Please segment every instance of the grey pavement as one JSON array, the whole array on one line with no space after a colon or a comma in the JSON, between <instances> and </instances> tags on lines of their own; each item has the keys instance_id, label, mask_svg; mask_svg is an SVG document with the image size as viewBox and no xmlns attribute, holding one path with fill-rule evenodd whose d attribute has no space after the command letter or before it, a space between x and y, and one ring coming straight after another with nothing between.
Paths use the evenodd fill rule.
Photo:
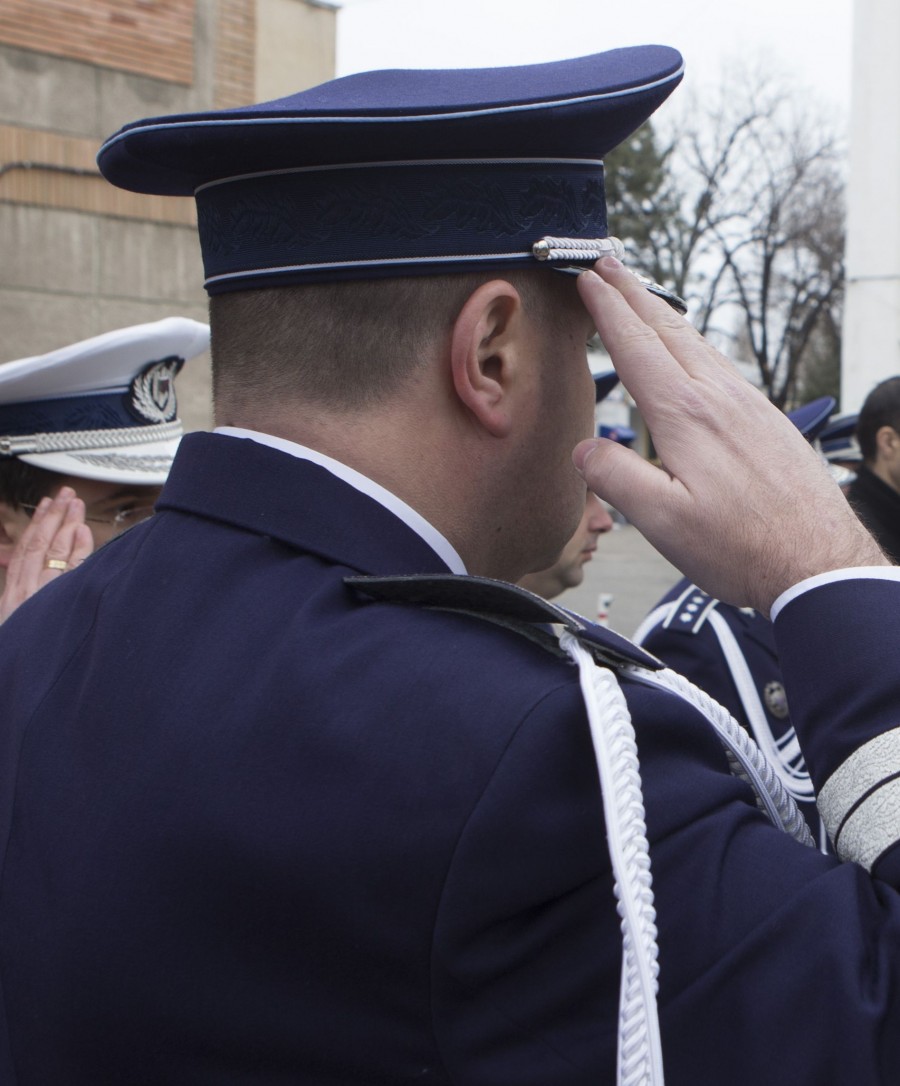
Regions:
<instances>
[{"instance_id":1,"label":"grey pavement","mask_svg":"<svg viewBox=\"0 0 900 1086\"><path fill-rule=\"evenodd\" d=\"M613 595L608 610L608 626L629 638L640 622L657 601L680 577L679 572L649 544L633 525L615 525L612 531L600 537L598 547L591 562L586 565L584 583L561 594L553 601L591 619L598 617L598 601L601 593Z\"/></svg>"}]
</instances>

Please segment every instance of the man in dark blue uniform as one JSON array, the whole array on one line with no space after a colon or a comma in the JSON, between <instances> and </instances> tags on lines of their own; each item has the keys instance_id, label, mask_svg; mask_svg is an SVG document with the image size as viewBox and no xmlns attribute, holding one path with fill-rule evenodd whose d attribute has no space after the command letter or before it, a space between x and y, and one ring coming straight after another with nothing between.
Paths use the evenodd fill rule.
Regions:
<instances>
[{"instance_id":1,"label":"man in dark blue uniform","mask_svg":"<svg viewBox=\"0 0 900 1086\"><path fill-rule=\"evenodd\" d=\"M671 310L609 256L576 278L553 272L558 264L588 267L609 252L599 158L658 106L682 74L675 51L653 46L526 69L357 75L254 110L140 122L107 142L99 159L108 178L137 189L197 194L211 312L219 432L184 438L156 514L24 604L0 632L2 885L0 889L0 1079L23 1086L102 1083L588 1085L625 1081L682 1083L872 1083L900 1075L900 831L896 817L899 579L787 423ZM656 670L655 661L607 630L587 628L504 582L553 561L584 506L583 478L715 596L773 612L792 709L843 863L799 842L795 814L763 780L764 768ZM617 444L590 438L594 397L583 345L595 326L648 422L666 473ZM773 433L765 459L747 468L743 438L764 424ZM828 518L830 533L810 533L803 509ZM765 526L736 517L766 500Z\"/></svg>"}]
</instances>

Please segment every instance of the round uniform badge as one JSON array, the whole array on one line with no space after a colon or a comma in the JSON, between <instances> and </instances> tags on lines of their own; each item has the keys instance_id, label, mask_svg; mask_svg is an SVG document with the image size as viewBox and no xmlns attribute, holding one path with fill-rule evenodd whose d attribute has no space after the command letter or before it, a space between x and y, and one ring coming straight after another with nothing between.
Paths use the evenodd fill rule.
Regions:
<instances>
[{"instance_id":1,"label":"round uniform badge","mask_svg":"<svg viewBox=\"0 0 900 1086\"><path fill-rule=\"evenodd\" d=\"M774 716L779 719L784 719L788 717L789 711L787 701L786 693L782 683L778 681L772 681L767 683L764 689L764 698L767 709Z\"/></svg>"}]
</instances>

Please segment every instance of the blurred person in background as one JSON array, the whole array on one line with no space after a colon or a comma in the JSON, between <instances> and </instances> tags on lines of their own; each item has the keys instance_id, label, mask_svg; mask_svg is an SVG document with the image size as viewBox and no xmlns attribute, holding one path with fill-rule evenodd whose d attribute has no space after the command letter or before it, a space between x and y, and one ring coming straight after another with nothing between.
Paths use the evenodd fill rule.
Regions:
<instances>
[{"instance_id":1,"label":"blurred person in background","mask_svg":"<svg viewBox=\"0 0 900 1086\"><path fill-rule=\"evenodd\" d=\"M856 435L862 458L856 478L849 486L847 497L857 514L893 562L900 562L900 376L895 376L880 383L868 394L858 415Z\"/></svg>"},{"instance_id":2,"label":"blurred person in background","mask_svg":"<svg viewBox=\"0 0 900 1086\"><path fill-rule=\"evenodd\" d=\"M520 586L547 599L552 599L568 589L580 585L584 578L586 564L592 560L597 548L599 537L613 528L613 519L605 504L595 495L589 491L586 496L584 511L575 532L564 547L558 559L552 566L526 575L518 581ZM618 383L618 377L614 370L594 376L595 392L595 403L599 404Z\"/></svg>"},{"instance_id":3,"label":"blurred person in background","mask_svg":"<svg viewBox=\"0 0 900 1086\"><path fill-rule=\"evenodd\" d=\"M829 467L830 472L845 494L857 476L862 462L862 457L856 437L856 432L858 417L855 413L831 418L816 439L816 445Z\"/></svg>"},{"instance_id":4,"label":"blurred person in background","mask_svg":"<svg viewBox=\"0 0 900 1086\"><path fill-rule=\"evenodd\" d=\"M547 599L551 599L568 589L580 585L584 578L586 564L592 560L597 549L599 537L612 529L613 520L604 503L594 493L588 492L583 515L575 532L565 546L558 560L550 567L524 576L517 584Z\"/></svg>"}]
</instances>

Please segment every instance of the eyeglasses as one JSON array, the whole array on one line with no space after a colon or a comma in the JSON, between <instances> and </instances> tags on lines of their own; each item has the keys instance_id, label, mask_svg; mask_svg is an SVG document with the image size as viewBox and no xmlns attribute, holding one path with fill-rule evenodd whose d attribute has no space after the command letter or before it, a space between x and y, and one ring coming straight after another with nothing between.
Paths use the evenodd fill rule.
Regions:
<instances>
[{"instance_id":1,"label":"eyeglasses","mask_svg":"<svg viewBox=\"0 0 900 1086\"><path fill-rule=\"evenodd\" d=\"M107 516L94 516L86 514L85 520L89 522L112 525L119 529L124 529L147 519L154 513L154 505L139 505L124 507L116 510ZM37 508L36 506L22 503L19 507L33 515Z\"/></svg>"}]
</instances>

